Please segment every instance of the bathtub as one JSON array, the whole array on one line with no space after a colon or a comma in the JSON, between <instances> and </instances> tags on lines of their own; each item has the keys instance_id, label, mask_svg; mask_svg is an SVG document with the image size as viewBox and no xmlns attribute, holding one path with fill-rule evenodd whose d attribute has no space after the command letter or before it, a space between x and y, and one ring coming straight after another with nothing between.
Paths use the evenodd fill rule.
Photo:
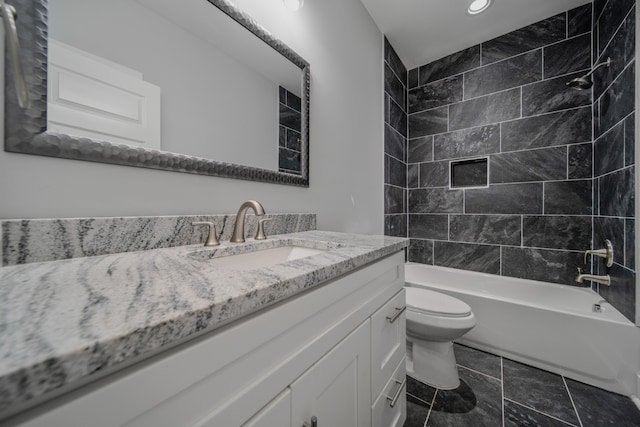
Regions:
<instances>
[{"instance_id":1,"label":"bathtub","mask_svg":"<svg viewBox=\"0 0 640 427\"><path fill-rule=\"evenodd\" d=\"M638 396L640 365L640 330L608 303L602 303L602 312L593 312L592 306L603 299L591 289L493 275L412 263L407 263L405 267L405 281L408 286L423 287L450 295L466 302L471 308L477 319L477 326L457 342L562 375L589 384L621 394Z\"/></svg>"}]
</instances>

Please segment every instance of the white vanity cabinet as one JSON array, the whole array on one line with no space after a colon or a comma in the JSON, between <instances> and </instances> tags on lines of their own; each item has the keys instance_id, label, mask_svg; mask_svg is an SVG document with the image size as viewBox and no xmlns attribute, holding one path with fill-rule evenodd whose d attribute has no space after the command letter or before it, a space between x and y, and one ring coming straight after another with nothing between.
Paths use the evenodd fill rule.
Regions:
<instances>
[{"instance_id":1,"label":"white vanity cabinet","mask_svg":"<svg viewBox=\"0 0 640 427\"><path fill-rule=\"evenodd\" d=\"M404 254L399 252L236 321L37 407L9 421L11 425L34 427L92 426L187 427L289 427L312 426L311 419L316 416L318 427L402 426L406 417L404 378L405 328L404 317Z\"/></svg>"}]
</instances>

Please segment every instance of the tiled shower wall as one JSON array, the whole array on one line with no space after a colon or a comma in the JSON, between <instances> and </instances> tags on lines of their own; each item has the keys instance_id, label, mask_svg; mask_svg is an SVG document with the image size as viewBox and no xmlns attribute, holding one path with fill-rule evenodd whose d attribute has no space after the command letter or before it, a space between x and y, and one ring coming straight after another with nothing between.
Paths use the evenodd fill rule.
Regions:
<instances>
[{"instance_id":1,"label":"tiled shower wall","mask_svg":"<svg viewBox=\"0 0 640 427\"><path fill-rule=\"evenodd\" d=\"M600 293L630 320L635 321L635 288L634 178L635 42L635 0L596 0L594 5L593 48L593 64L599 64L611 58L611 67L601 67L594 74L593 98L594 128L594 246L601 247L604 239L611 239L615 250L615 265L607 270L601 259L596 259L596 270L601 274L611 274L612 287L600 286Z\"/></svg>"},{"instance_id":2,"label":"tiled shower wall","mask_svg":"<svg viewBox=\"0 0 640 427\"><path fill-rule=\"evenodd\" d=\"M301 175L302 171L301 160L301 129L302 125L301 98L280 86L279 93L279 172Z\"/></svg>"},{"instance_id":3,"label":"tiled shower wall","mask_svg":"<svg viewBox=\"0 0 640 427\"><path fill-rule=\"evenodd\" d=\"M407 237L407 206L406 202L407 188L407 172L406 157L407 135L407 70L385 37L384 44L384 74L385 78L384 97L384 156L385 230L386 235L402 237Z\"/></svg>"},{"instance_id":4,"label":"tiled shower wall","mask_svg":"<svg viewBox=\"0 0 640 427\"><path fill-rule=\"evenodd\" d=\"M502 275L574 285L578 266L583 268L582 252L591 248L592 224L592 90L577 90L566 86L567 81L586 73L591 67L591 37L592 7L588 5L565 12L409 71L408 76L409 133L408 152L408 234L411 239L409 258L413 261ZM456 190L449 189L449 161L480 156L488 156L489 188Z\"/></svg>"}]
</instances>

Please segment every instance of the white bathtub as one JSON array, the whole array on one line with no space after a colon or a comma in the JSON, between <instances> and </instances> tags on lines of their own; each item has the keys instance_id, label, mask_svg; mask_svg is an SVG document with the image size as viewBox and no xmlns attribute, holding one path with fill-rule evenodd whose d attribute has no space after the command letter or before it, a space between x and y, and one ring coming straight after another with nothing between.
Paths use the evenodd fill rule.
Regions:
<instances>
[{"instance_id":1,"label":"white bathtub","mask_svg":"<svg viewBox=\"0 0 640 427\"><path fill-rule=\"evenodd\" d=\"M640 365L640 330L608 303L602 303L602 313L592 312L592 305L603 299L591 289L575 287L411 263L405 265L405 281L410 286L423 287L442 292L465 301L472 309L477 319L477 325L458 342L569 377L579 381L622 394L638 396Z\"/></svg>"}]
</instances>

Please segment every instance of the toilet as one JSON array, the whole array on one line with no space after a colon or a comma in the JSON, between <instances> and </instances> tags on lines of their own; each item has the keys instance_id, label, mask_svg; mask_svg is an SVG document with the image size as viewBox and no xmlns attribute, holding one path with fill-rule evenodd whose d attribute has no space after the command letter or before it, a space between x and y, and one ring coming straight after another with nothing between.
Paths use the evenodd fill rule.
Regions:
<instances>
[{"instance_id":1,"label":"toilet","mask_svg":"<svg viewBox=\"0 0 640 427\"><path fill-rule=\"evenodd\" d=\"M458 387L460 382L453 350L453 340L462 336L476 325L476 319L470 307L465 302L445 294L422 288L412 287L405 287L406 293L407 363L407 374L420 381L433 387L441 389L454 389Z\"/></svg>"}]
</instances>

